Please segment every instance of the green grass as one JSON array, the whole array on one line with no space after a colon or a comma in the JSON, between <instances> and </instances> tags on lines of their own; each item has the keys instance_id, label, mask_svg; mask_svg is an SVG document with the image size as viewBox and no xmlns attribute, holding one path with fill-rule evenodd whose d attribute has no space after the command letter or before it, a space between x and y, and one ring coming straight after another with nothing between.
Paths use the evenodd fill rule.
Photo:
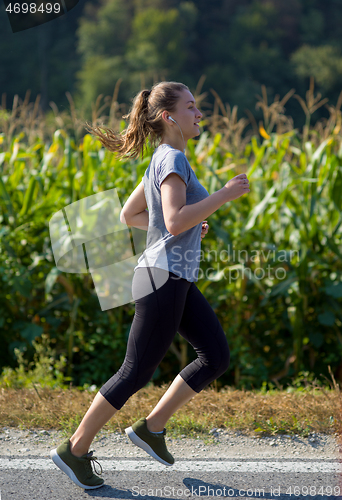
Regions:
<instances>
[{"instance_id":1,"label":"green grass","mask_svg":"<svg viewBox=\"0 0 342 500\"><path fill-rule=\"evenodd\" d=\"M206 388L172 416L167 425L168 435L174 437L185 435L189 437L201 436L209 441L212 437L208 432L213 428L223 428L241 432L247 435L258 435L297 434L305 438L310 432L319 432L328 434L337 433L341 434L341 395L339 389L317 388L312 384L303 390L289 391L285 390L255 391L244 391L227 388L219 392L211 388ZM74 432L94 397L95 392L73 388L65 389L57 389L37 387L20 389L6 388L0 389L0 426L13 426L27 429L38 428L64 430L67 436ZM132 396L123 407L106 425L104 429L123 432L126 427L139 418L148 415L166 390L168 386L156 387L150 385Z\"/></svg>"}]
</instances>

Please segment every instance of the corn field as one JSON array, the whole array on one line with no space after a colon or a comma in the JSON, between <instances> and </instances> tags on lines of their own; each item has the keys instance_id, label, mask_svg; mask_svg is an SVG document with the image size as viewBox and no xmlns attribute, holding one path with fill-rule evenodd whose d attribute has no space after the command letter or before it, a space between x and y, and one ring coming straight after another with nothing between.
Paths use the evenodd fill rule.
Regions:
<instances>
[{"instance_id":1,"label":"corn field","mask_svg":"<svg viewBox=\"0 0 342 500\"><path fill-rule=\"evenodd\" d=\"M312 81L305 100L291 91L281 100L268 104L264 86L255 109L261 108L264 119L257 124L249 111L249 119L237 119L237 109L224 104L214 90L215 104L210 112L203 112L200 139L188 141L186 155L201 184L212 194L238 173L246 172L250 183L250 193L224 205L208 218L209 232L202 241L202 257L197 285L214 309L227 336L231 352L230 369L215 383L216 387L231 385L241 388L259 388L266 380L283 387L301 372L317 379L327 377L330 366L337 380L342 380L342 168L341 92L336 108L315 96ZM48 224L53 214L75 201L115 187L122 205L140 182L149 164L153 150L150 145L143 159L120 160L84 129L85 117L75 109L71 95L67 93L71 111L60 113L52 102L52 112L42 116L39 110L39 98L33 103L15 98L12 110L0 109L0 338L3 347L0 354L0 367L16 366L16 348L33 360L33 344L46 335L56 356L66 356L65 376L75 385L103 384L121 365L134 312L134 303L102 312L89 274L68 274L57 270L51 249ZM169 382L196 355L177 333L170 350L153 377L155 383ZM123 130L126 125L121 117L127 108L117 103L117 88L112 98L99 97L93 107L92 122ZM302 132L294 128L291 118L284 114L284 104L292 96L298 100L307 118ZM313 112L325 103L330 118L311 125ZM203 102L205 94L194 93L197 103ZM244 132L250 122L252 130Z\"/></svg>"}]
</instances>

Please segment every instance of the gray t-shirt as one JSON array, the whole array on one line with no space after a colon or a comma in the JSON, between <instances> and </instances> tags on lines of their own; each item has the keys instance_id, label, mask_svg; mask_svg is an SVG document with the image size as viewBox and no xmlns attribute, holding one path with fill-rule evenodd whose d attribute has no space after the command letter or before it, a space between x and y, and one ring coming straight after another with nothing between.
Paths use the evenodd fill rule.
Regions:
<instances>
[{"instance_id":1,"label":"gray t-shirt","mask_svg":"<svg viewBox=\"0 0 342 500\"><path fill-rule=\"evenodd\" d=\"M154 152L150 163L143 177L144 192L149 212L149 225L147 233L146 249L139 259L134 271L140 267L157 267L171 272L190 282L198 281L198 275L201 257L201 238L202 222L176 236L172 235L166 228L162 209L160 185L170 173L177 173L186 184L186 206L199 202L209 196L208 192L199 182L184 153L166 144L161 144Z\"/></svg>"}]
</instances>

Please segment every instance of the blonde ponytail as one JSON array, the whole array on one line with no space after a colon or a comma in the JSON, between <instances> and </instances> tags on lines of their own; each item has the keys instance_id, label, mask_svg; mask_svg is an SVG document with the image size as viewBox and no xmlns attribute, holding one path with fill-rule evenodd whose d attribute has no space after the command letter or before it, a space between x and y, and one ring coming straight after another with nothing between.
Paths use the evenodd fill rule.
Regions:
<instances>
[{"instance_id":1,"label":"blonde ponytail","mask_svg":"<svg viewBox=\"0 0 342 500\"><path fill-rule=\"evenodd\" d=\"M120 157L131 157L136 158L141 154L143 156L146 145L146 140L149 136L154 148L161 139L164 132L163 122L161 116L164 110L170 112L174 111L182 90L190 90L187 86L181 83L173 82L161 82L154 85L151 90L144 89L135 96L130 112L122 117L129 120L128 127L118 135L109 128L102 126L97 126L93 127L86 122L85 128L90 132L97 136L103 146L110 151L118 153ZM100 128L104 130L105 134L101 132Z\"/></svg>"}]
</instances>

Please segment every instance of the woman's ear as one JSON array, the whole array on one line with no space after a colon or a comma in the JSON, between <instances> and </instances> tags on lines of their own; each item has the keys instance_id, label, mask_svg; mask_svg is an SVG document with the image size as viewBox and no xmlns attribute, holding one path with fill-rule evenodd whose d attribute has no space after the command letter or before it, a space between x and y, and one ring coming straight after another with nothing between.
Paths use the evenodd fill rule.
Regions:
<instances>
[{"instance_id":1,"label":"woman's ear","mask_svg":"<svg viewBox=\"0 0 342 500\"><path fill-rule=\"evenodd\" d=\"M162 115L161 115L163 120L167 123L168 123L172 122L169 120L170 115L169 114L165 109L162 113Z\"/></svg>"}]
</instances>

